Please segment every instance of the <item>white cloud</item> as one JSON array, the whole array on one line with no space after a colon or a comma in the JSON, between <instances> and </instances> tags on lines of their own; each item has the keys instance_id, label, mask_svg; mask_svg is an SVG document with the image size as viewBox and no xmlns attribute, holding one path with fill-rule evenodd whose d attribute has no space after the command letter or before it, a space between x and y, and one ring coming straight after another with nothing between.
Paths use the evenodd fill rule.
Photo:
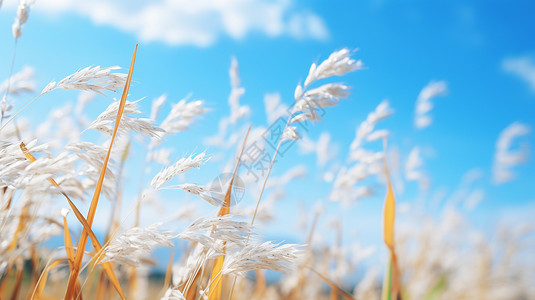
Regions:
<instances>
[{"instance_id":1,"label":"white cloud","mask_svg":"<svg viewBox=\"0 0 535 300\"><path fill-rule=\"evenodd\" d=\"M502 67L505 72L510 73L518 77L524 81L529 85L531 91L535 93L535 62L532 57L524 56L525 57L508 58L504 59L502 63Z\"/></svg>"},{"instance_id":2,"label":"white cloud","mask_svg":"<svg viewBox=\"0 0 535 300\"><path fill-rule=\"evenodd\" d=\"M529 152L528 143L521 144L519 149L511 149L513 145L514 140L521 137L529 134L530 130L529 126L522 124L518 122L514 122L502 131L496 143L496 150L494 158L493 171L493 179L495 183L503 183L513 179L514 175L511 169L515 166L527 161Z\"/></svg>"},{"instance_id":3,"label":"white cloud","mask_svg":"<svg viewBox=\"0 0 535 300\"><path fill-rule=\"evenodd\" d=\"M277 0L273 1L261 0L164 0L152 1L130 0L118 0L114 1L98 0L85 1L79 0L39 0L35 6L35 11L54 15L69 14L74 13L88 18L96 24L111 26L123 31L135 34L141 41L159 41L172 45L185 45L208 46L214 43L222 36L228 36L234 39L241 39L252 33L259 33L269 37L288 36L300 39L324 40L328 38L329 33L323 20L317 15L309 11L297 9L290 0ZM18 0L7 0L5 6L15 8Z\"/></svg>"}]
</instances>

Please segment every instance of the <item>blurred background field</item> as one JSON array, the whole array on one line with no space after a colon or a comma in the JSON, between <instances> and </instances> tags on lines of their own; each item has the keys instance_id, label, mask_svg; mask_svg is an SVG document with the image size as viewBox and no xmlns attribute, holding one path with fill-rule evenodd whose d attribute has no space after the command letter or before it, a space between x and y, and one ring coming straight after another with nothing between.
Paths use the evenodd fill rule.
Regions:
<instances>
[{"instance_id":1,"label":"blurred background field","mask_svg":"<svg viewBox=\"0 0 535 300\"><path fill-rule=\"evenodd\" d=\"M123 199L117 212L120 232L136 226L145 227L163 221L162 229L179 234L196 218L215 216L219 209L176 185L192 183L210 187L232 172L248 126L253 125L244 156L253 155L251 144L257 143L267 156L241 164L238 174L245 190L229 211L240 220L250 222L276 144L265 137L287 120L287 109L295 104L296 85L304 86L312 63L320 64L333 52L347 48L362 68L323 80L325 84L341 82L351 88L338 105L320 110L321 120L295 125L301 138L280 151L265 189L255 227L263 240L310 245L305 252L314 258L313 268L358 299L378 299L389 260L388 248L384 245L383 212L386 189L382 168L383 136L387 136L387 159L396 201L396 240L404 299L530 299L535 296L534 226L535 202L535 161L532 156L535 118L535 1L295 1L119 1L36 0L19 39L14 39L12 26L20 1L4 0L0 7L0 79L25 70L31 92L5 93L7 80L0 86L15 114L48 84L88 67L123 67L112 72L127 73L134 45L139 44L128 100L137 102L141 118L147 118L160 128L174 105L202 100L202 111L187 120L187 129L165 136L155 148L152 139L133 132L118 142L118 153L128 143L127 159L121 164L121 153L112 154L112 170L119 178L114 196L102 195L92 228L104 245L117 198ZM114 100L120 100L122 88L99 95L73 90L55 91L42 96L15 118L23 136L3 134L3 141L28 143L34 138L50 145L49 156L56 157L70 141L86 141L106 146L109 136L87 128ZM269 270L265 275L271 291L254 295L259 298L332 297L331 286L312 272L283 275ZM161 291L171 251L175 251L175 265L183 264L192 243L175 237L172 247L156 248L149 259L154 262L142 276L153 274L144 293L128 290L135 297L151 299ZM201 166L171 179L164 190L154 191L153 176L181 159L202 153L209 159ZM68 206L62 196L55 194L31 213L49 216L61 224L60 209ZM64 245L62 227L50 228L51 239L37 243L43 268L51 250ZM45 295L62 297L69 272L47 283ZM13 218L21 216L26 197L20 190L13 197ZM253 291L260 283L255 272L247 272L241 291ZM67 217L75 245L83 229L72 212ZM72 197L84 216L89 210L93 188L86 188L85 201ZM25 270L20 299L28 297L30 268ZM10 231L1 232L3 252L13 239ZM128 287L133 277L124 268L120 280ZM4 295L11 295L13 272L8 275ZM165 100L158 115L153 114L158 99ZM29 260L29 253L21 247L20 255ZM3 208L7 202L7 188L3 192ZM141 204L139 219L135 208L139 200ZM83 290L92 296L90 285Z\"/></svg>"}]
</instances>

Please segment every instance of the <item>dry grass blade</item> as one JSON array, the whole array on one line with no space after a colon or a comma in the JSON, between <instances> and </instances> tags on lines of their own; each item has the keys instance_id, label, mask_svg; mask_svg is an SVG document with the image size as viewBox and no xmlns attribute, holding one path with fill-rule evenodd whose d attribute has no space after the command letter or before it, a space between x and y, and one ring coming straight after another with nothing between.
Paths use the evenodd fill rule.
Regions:
<instances>
[{"instance_id":1,"label":"dry grass blade","mask_svg":"<svg viewBox=\"0 0 535 300\"><path fill-rule=\"evenodd\" d=\"M60 189L61 194L66 198L71 208L80 222L84 228L89 230L89 235L93 244L98 251L101 246L93 231L91 230L86 220L81 213L77 208L69 197ZM21 142L20 147L22 151L26 157L30 162L35 162L36 160L32 153L28 151L28 150L23 142ZM48 178L49 181L54 187L61 188L53 178ZM73 249L72 245L70 249Z\"/></svg>"},{"instance_id":2,"label":"dry grass blade","mask_svg":"<svg viewBox=\"0 0 535 300\"><path fill-rule=\"evenodd\" d=\"M395 200L390 181L388 181L387 194L385 199L384 212L384 241L387 246L390 250L394 250L394 234L395 212Z\"/></svg>"},{"instance_id":3,"label":"dry grass blade","mask_svg":"<svg viewBox=\"0 0 535 300\"><path fill-rule=\"evenodd\" d=\"M66 198L71 208L79 221L87 231L90 238L95 251L99 252L103 249L101 245L96 236L89 225L87 221L65 192L62 191L60 187L57 183L53 178L48 178L49 182L54 186L60 189L61 194ZM69 249L73 252L72 260L69 256L69 264L72 268L75 260L74 249L67 224L65 219L64 224L65 235L69 236L70 245L67 244L67 237L65 237L67 255L69 255ZM118 286L120 289L118 280L114 273L112 268L111 263L106 263L102 265L111 281L117 289ZM19 146L26 157L30 162L35 162L36 159L31 152L29 152L27 148L22 141ZM78 280L74 289L79 290L79 285ZM76 294L80 294L77 291Z\"/></svg>"},{"instance_id":4,"label":"dry grass blade","mask_svg":"<svg viewBox=\"0 0 535 300\"><path fill-rule=\"evenodd\" d=\"M222 269L225 256L221 254L221 256L217 258L213 268L212 273L210 279L210 284L209 289L208 300L219 300L221 299L223 282L222 273L221 271Z\"/></svg>"},{"instance_id":5,"label":"dry grass blade","mask_svg":"<svg viewBox=\"0 0 535 300\"><path fill-rule=\"evenodd\" d=\"M9 280L8 278L11 272L12 268L12 264L9 264L1 279L0 290L0 296L1 298L3 294L4 296L4 293L7 281Z\"/></svg>"},{"instance_id":6,"label":"dry grass blade","mask_svg":"<svg viewBox=\"0 0 535 300\"><path fill-rule=\"evenodd\" d=\"M187 289L187 291L185 295L186 300L193 300L197 296L196 292L196 288L200 278L200 274L201 273L197 272L193 281L189 289Z\"/></svg>"},{"instance_id":7,"label":"dry grass blade","mask_svg":"<svg viewBox=\"0 0 535 300\"><path fill-rule=\"evenodd\" d=\"M17 269L14 289L13 291L10 299L13 300L19 299L18 298L18 294L19 294L22 283L23 275L24 268L22 267L18 268Z\"/></svg>"},{"instance_id":8,"label":"dry grass blade","mask_svg":"<svg viewBox=\"0 0 535 300\"><path fill-rule=\"evenodd\" d=\"M29 291L33 291L35 288L37 284L40 274L38 271L39 267L39 255L36 250L34 246L32 244L30 252L32 266L31 271L31 275ZM29 300L31 299L31 294L33 293L29 292L26 299Z\"/></svg>"},{"instance_id":9,"label":"dry grass blade","mask_svg":"<svg viewBox=\"0 0 535 300\"><path fill-rule=\"evenodd\" d=\"M67 256L69 260L69 264L71 264L74 262L74 258L75 254L72 241L70 234L70 232L67 221L66 216L63 216L64 228L64 241L66 249Z\"/></svg>"},{"instance_id":10,"label":"dry grass blade","mask_svg":"<svg viewBox=\"0 0 535 300\"><path fill-rule=\"evenodd\" d=\"M165 275L163 288L161 293L160 294L159 298L162 298L169 286L171 280L172 270L174 259L174 249L173 249L167 266Z\"/></svg>"},{"instance_id":11,"label":"dry grass blade","mask_svg":"<svg viewBox=\"0 0 535 300\"><path fill-rule=\"evenodd\" d=\"M401 277L394 245L394 233L395 211L395 199L392 188L391 183L389 178L388 180L388 188L387 195L385 200L384 221L385 230L384 231L384 237L385 243L389 249L390 253L390 264L388 280L389 292L386 293L389 295L388 299L401 299Z\"/></svg>"},{"instance_id":12,"label":"dry grass blade","mask_svg":"<svg viewBox=\"0 0 535 300\"><path fill-rule=\"evenodd\" d=\"M334 290L345 299L347 299L354 300L353 296L352 296L348 293L342 289L337 285L329 279L318 272L311 268L310 269L311 271L316 274L326 283Z\"/></svg>"},{"instance_id":13,"label":"dry grass blade","mask_svg":"<svg viewBox=\"0 0 535 300\"><path fill-rule=\"evenodd\" d=\"M94 218L104 179L113 144L118 130L119 125L124 109L131 81L137 50L137 45L136 45L132 59L128 75L120 102L115 124L108 151L105 160L104 160L100 174L91 203L88 214L87 219L89 226L91 226ZM83 231L79 241L73 269L70 276L65 296L65 300L71 300L74 295L74 287L81 267L84 250L88 239L88 231L84 230ZM113 278L111 278L115 288L116 288L122 299L125 299L118 282L114 282Z\"/></svg>"},{"instance_id":14,"label":"dry grass blade","mask_svg":"<svg viewBox=\"0 0 535 300\"><path fill-rule=\"evenodd\" d=\"M40 277L36 288L32 296L32 299L42 299L42 294L44 290L48 276L50 270L56 267L61 263L69 260L67 259L59 259L50 264L48 264L44 269Z\"/></svg>"},{"instance_id":15,"label":"dry grass blade","mask_svg":"<svg viewBox=\"0 0 535 300\"><path fill-rule=\"evenodd\" d=\"M247 132L241 147L240 153L238 157L229 186L225 195L224 202L223 206L221 208L218 213L218 216L222 216L230 213L231 197L231 193L234 182L235 177L239 168L239 163L240 165L241 160L249 134L251 129L251 125L250 125Z\"/></svg>"},{"instance_id":16,"label":"dry grass blade","mask_svg":"<svg viewBox=\"0 0 535 300\"><path fill-rule=\"evenodd\" d=\"M18 239L20 234L24 229L26 224L27 224L27 220L29 217L29 205L25 204L23 208L21 214L19 218L19 222L17 228L15 232L12 240L9 246L9 250L11 251L15 249L16 248Z\"/></svg>"},{"instance_id":17,"label":"dry grass blade","mask_svg":"<svg viewBox=\"0 0 535 300\"><path fill-rule=\"evenodd\" d=\"M64 228L64 238L65 248L69 261L69 265L72 269L72 264L74 263L75 253L70 233L70 229L69 229L66 217L66 215L63 216ZM79 281L76 284L76 291L75 289L76 294L80 294L80 299L82 299L81 294L81 287Z\"/></svg>"},{"instance_id":18,"label":"dry grass blade","mask_svg":"<svg viewBox=\"0 0 535 300\"><path fill-rule=\"evenodd\" d=\"M222 289L223 283L222 285L223 278L221 273L225 256L223 255L218 257L213 267L210 279L209 295L208 298L210 300L217 300L221 299ZM237 171L238 171L240 162L242 157L247 140L249 134L251 129L250 125L244 139L233 173L231 180L224 199L224 203L219 211L218 216L226 215L230 213L231 197L232 189Z\"/></svg>"},{"instance_id":19,"label":"dry grass blade","mask_svg":"<svg viewBox=\"0 0 535 300\"><path fill-rule=\"evenodd\" d=\"M388 169L388 164L386 158L386 139L383 140L385 173L387 180L387 193L385 198L384 211L384 241L390 252L390 264L387 279L388 283L384 285L389 291L383 291L383 300L386 294L386 299L392 299L401 300L401 277L396 255L394 241L395 211L395 198L394 194Z\"/></svg>"}]
</instances>

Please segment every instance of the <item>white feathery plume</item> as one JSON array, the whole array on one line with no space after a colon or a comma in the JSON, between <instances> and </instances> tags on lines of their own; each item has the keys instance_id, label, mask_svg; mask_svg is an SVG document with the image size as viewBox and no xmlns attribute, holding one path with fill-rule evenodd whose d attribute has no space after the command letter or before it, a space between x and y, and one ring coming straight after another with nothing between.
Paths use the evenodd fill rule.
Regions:
<instances>
[{"instance_id":1,"label":"white feathery plume","mask_svg":"<svg viewBox=\"0 0 535 300\"><path fill-rule=\"evenodd\" d=\"M356 161L357 163L350 167L342 167L337 173L329 199L332 201L341 201L345 204L349 204L363 197L366 197L374 194L371 186L354 187L358 184L372 176L380 175L384 169L383 159L385 155L381 152L373 152L365 150L361 148L357 148L356 150L350 152L349 157L349 161Z\"/></svg>"},{"instance_id":2,"label":"white feathery plume","mask_svg":"<svg viewBox=\"0 0 535 300\"><path fill-rule=\"evenodd\" d=\"M329 132L323 132L318 139L316 143L305 136L299 144L300 149L304 153L315 153L317 158L317 164L322 167L326 165L326 163L330 161L336 157L338 150L335 146L331 141L331 137Z\"/></svg>"},{"instance_id":3,"label":"white feathery plume","mask_svg":"<svg viewBox=\"0 0 535 300\"><path fill-rule=\"evenodd\" d=\"M369 142L380 140L382 140L388 137L389 133L388 130L376 130L368 135L366 139Z\"/></svg>"},{"instance_id":4,"label":"white feathery plume","mask_svg":"<svg viewBox=\"0 0 535 300\"><path fill-rule=\"evenodd\" d=\"M447 92L447 83L444 81L437 81L439 82L432 81L426 86L422 89L417 99L416 103L414 124L416 128L421 129L427 127L431 124L432 120L431 116L427 114L432 110L433 106L431 99L436 97L445 95Z\"/></svg>"},{"instance_id":5,"label":"white feathery plume","mask_svg":"<svg viewBox=\"0 0 535 300\"><path fill-rule=\"evenodd\" d=\"M190 183L183 183L185 184L180 184L176 186L176 187L194 195L196 195L210 204L214 206L219 207L224 203L224 198L220 197L218 191L215 191L208 187Z\"/></svg>"},{"instance_id":6,"label":"white feathery plume","mask_svg":"<svg viewBox=\"0 0 535 300\"><path fill-rule=\"evenodd\" d=\"M526 83L527 83L532 92L535 92L535 57L527 55L529 56L512 57L506 58L502 61L502 69L506 72L512 74Z\"/></svg>"},{"instance_id":7,"label":"white feathery plume","mask_svg":"<svg viewBox=\"0 0 535 300\"><path fill-rule=\"evenodd\" d=\"M381 133L375 133L373 136L372 133L373 132L377 123L393 114L393 110L391 109L387 100L383 100L376 108L373 112L369 113L366 120L361 123L356 131L356 136L352 143L350 147L351 151L356 151L362 144L366 138L370 135L372 135L371 141L378 137L377 135L385 135L385 131L378 131Z\"/></svg>"},{"instance_id":8,"label":"white feathery plume","mask_svg":"<svg viewBox=\"0 0 535 300\"><path fill-rule=\"evenodd\" d=\"M156 122L157 117L162 106L165 102L167 98L167 96L168 95L164 94L159 97L153 100L151 108L151 114L150 119L154 122Z\"/></svg>"},{"instance_id":9,"label":"white feathery plume","mask_svg":"<svg viewBox=\"0 0 535 300\"><path fill-rule=\"evenodd\" d=\"M231 61L231 65L229 69L229 74L231 87L231 91L229 95L228 102L230 109L230 114L228 117L224 117L219 121L218 132L217 134L206 139L206 143L209 145L222 146L230 144L227 137L228 127L233 124L236 124L238 120L248 117L251 110L249 106L244 105L240 105L239 101L245 93L245 89L240 86L240 82L238 66L238 62L236 58L232 56Z\"/></svg>"},{"instance_id":10,"label":"white feathery plume","mask_svg":"<svg viewBox=\"0 0 535 300\"><path fill-rule=\"evenodd\" d=\"M99 146L89 142L79 142L75 143L70 143L66 145L64 149L72 152L92 166L97 169L100 169L108 151L105 147Z\"/></svg>"},{"instance_id":11,"label":"white feathery plume","mask_svg":"<svg viewBox=\"0 0 535 300\"><path fill-rule=\"evenodd\" d=\"M157 150L151 149L147 154L147 159L146 157L147 162L151 162L151 161L159 163L165 165L167 165L171 162L169 157L173 150L170 148L163 148Z\"/></svg>"},{"instance_id":12,"label":"white feathery plume","mask_svg":"<svg viewBox=\"0 0 535 300\"><path fill-rule=\"evenodd\" d=\"M210 191L209 189L203 186L200 186L196 184L186 183L185 184L181 184L177 186L178 188L183 190L189 193L196 195L200 195L201 193L205 193Z\"/></svg>"},{"instance_id":13,"label":"white feathery plume","mask_svg":"<svg viewBox=\"0 0 535 300\"><path fill-rule=\"evenodd\" d=\"M253 227L249 222L234 221L232 215L225 215L211 218L199 218L187 227L185 231L177 235L177 237L183 239L200 243L207 248L215 251L221 254L224 252L224 247L228 253L233 249L245 247L248 242L248 236L253 235Z\"/></svg>"},{"instance_id":14,"label":"white feathery plume","mask_svg":"<svg viewBox=\"0 0 535 300\"><path fill-rule=\"evenodd\" d=\"M484 200L485 196L485 191L482 189L476 189L467 195L467 196L464 202L465 207L470 210L473 210L480 202Z\"/></svg>"},{"instance_id":15,"label":"white feathery plume","mask_svg":"<svg viewBox=\"0 0 535 300\"><path fill-rule=\"evenodd\" d=\"M423 161L420 154L420 148L416 145L411 151L407 160L405 167L405 176L406 180L411 181L417 181L419 184L421 190L427 190L429 183L429 179L424 173L421 169L422 165L423 165Z\"/></svg>"},{"instance_id":16,"label":"white feathery plume","mask_svg":"<svg viewBox=\"0 0 535 300\"><path fill-rule=\"evenodd\" d=\"M231 114L229 118L229 123L234 124L240 119L247 117L250 113L250 107L240 105L239 101L245 92L244 88L240 86L240 80L239 76L238 63L237 59L233 56L231 59L231 66L229 70L229 75L231 82L231 92L229 96L228 102L231 109Z\"/></svg>"},{"instance_id":17,"label":"white feathery plume","mask_svg":"<svg viewBox=\"0 0 535 300\"><path fill-rule=\"evenodd\" d=\"M78 174L87 176L82 182L83 190L96 185L102 165L107 153L107 148L88 142L80 142L76 143L70 143L66 145L64 149L73 153L84 161L89 165L82 169ZM110 161L106 170L106 176L107 180L104 181L103 188L104 193L108 199L114 199L110 196L115 189L115 183L118 179L112 169L113 165L113 161ZM70 186L77 191L79 190L78 181L73 182L70 179L71 184L75 184L75 186ZM65 190L67 187L62 186Z\"/></svg>"},{"instance_id":18,"label":"white feathery plume","mask_svg":"<svg viewBox=\"0 0 535 300\"><path fill-rule=\"evenodd\" d=\"M423 162L420 155L420 148L416 146L410 151L405 167L405 176L407 180L412 181L419 180L423 175L421 172L420 168L422 167L423 163Z\"/></svg>"},{"instance_id":19,"label":"white feathery plume","mask_svg":"<svg viewBox=\"0 0 535 300\"><path fill-rule=\"evenodd\" d=\"M17 39L21 36L23 27L26 22L27 22L29 15L30 10L33 5L34 5L35 1L36 0L20 0L17 10L17 15L12 26L12 32L15 39Z\"/></svg>"},{"instance_id":20,"label":"white feathery plume","mask_svg":"<svg viewBox=\"0 0 535 300\"><path fill-rule=\"evenodd\" d=\"M206 162L210 158L205 158L205 151L193 157L193 154L186 158L182 158L173 165L168 167L161 171L151 180L151 185L155 190L160 188L174 177L179 174L183 173L193 168L200 168L201 165Z\"/></svg>"},{"instance_id":21,"label":"white feathery plume","mask_svg":"<svg viewBox=\"0 0 535 300\"><path fill-rule=\"evenodd\" d=\"M185 296L183 295L181 291L177 288L169 287L171 288L168 288L165 294L160 300L186 300Z\"/></svg>"},{"instance_id":22,"label":"white feathery plume","mask_svg":"<svg viewBox=\"0 0 535 300\"><path fill-rule=\"evenodd\" d=\"M9 116L9 112L12 108L12 105L7 102L7 94L19 95L23 92L34 92L35 86L34 71L33 67L25 66L22 70L10 77L0 84L0 94L3 94L2 100L0 106L1 113L2 119Z\"/></svg>"},{"instance_id":23,"label":"white feathery plume","mask_svg":"<svg viewBox=\"0 0 535 300\"><path fill-rule=\"evenodd\" d=\"M205 113L206 113L207 109L203 107L204 102L200 100L195 100L190 102L186 102L188 98L186 98L173 105L171 110L167 117L163 121L160 126L167 133L175 133L187 130L190 125L194 122L194 119Z\"/></svg>"},{"instance_id":24,"label":"white feathery plume","mask_svg":"<svg viewBox=\"0 0 535 300\"><path fill-rule=\"evenodd\" d=\"M331 107L337 105L342 98L346 98L349 94L349 86L339 83L328 83L316 88L306 91L297 98L293 108L292 113L297 115L292 120L292 122L302 122L308 120L314 121L315 120L321 120L317 115L317 111L325 107ZM300 114L304 114L309 113L299 118L295 118ZM300 85L296 93L298 96L299 94Z\"/></svg>"},{"instance_id":25,"label":"white feathery plume","mask_svg":"<svg viewBox=\"0 0 535 300\"><path fill-rule=\"evenodd\" d=\"M170 240L174 238L174 236L170 231L162 232L158 230L158 229L161 224L154 224L146 228L134 227L117 236L115 236L104 250L104 256L100 263L111 261L135 266L139 265L142 258L149 256L152 249L156 247L168 246L172 248L173 244Z\"/></svg>"},{"instance_id":26,"label":"white feathery plume","mask_svg":"<svg viewBox=\"0 0 535 300\"><path fill-rule=\"evenodd\" d=\"M129 114L133 114L140 113L137 107L137 101L131 102L127 101L124 107L123 115L119 124L119 132L124 133L129 130L133 130L154 138L160 137L163 134L164 130L153 125L151 119L135 118L130 117ZM89 126L90 129L94 129L100 131L109 135L113 135L113 124L116 118L120 102L116 101L110 104L106 110L98 116L96 120L92 122Z\"/></svg>"},{"instance_id":27,"label":"white feathery plume","mask_svg":"<svg viewBox=\"0 0 535 300\"><path fill-rule=\"evenodd\" d=\"M33 68L29 66L24 66L22 70L18 72L0 84L0 93L4 93L6 92L13 95L19 95L24 92L34 93L35 89L35 80L34 76L35 72ZM9 92L7 90L9 85Z\"/></svg>"},{"instance_id":28,"label":"white feathery plume","mask_svg":"<svg viewBox=\"0 0 535 300\"><path fill-rule=\"evenodd\" d=\"M388 131L384 130L375 130L375 127L378 122L390 116L393 112L387 100L383 100L373 111L369 113L366 119L361 123L357 129L355 138L351 144L348 157L348 161L357 163L350 167L344 167L339 170L329 197L331 201L341 201L345 205L349 204L361 198L370 196L374 194L374 190L372 186L364 186L354 187L371 176L381 175L384 168L383 160L384 156L384 152L374 152L363 149L362 145L366 142L376 141L388 137Z\"/></svg>"},{"instance_id":29,"label":"white feathery plume","mask_svg":"<svg viewBox=\"0 0 535 300\"><path fill-rule=\"evenodd\" d=\"M281 143L286 140L297 140L301 137L297 134L297 128L293 126L287 126L283 132L283 133L281 137Z\"/></svg>"},{"instance_id":30,"label":"white feathery plume","mask_svg":"<svg viewBox=\"0 0 535 300\"><path fill-rule=\"evenodd\" d=\"M349 86L339 83L328 83L312 89L308 89L311 84L318 80L334 76L341 76L349 72L357 70L362 68L362 62L351 58L352 53L349 49L345 48L334 52L324 61L318 66L312 64L307 77L303 86L298 84L294 92L295 103L292 109L290 122L294 123L321 120L320 116L318 116L318 110L323 110L323 108L337 105L341 98L346 98L349 94ZM295 127L287 125L284 130L279 143L281 143L286 140L296 140L300 138Z\"/></svg>"},{"instance_id":31,"label":"white feathery plume","mask_svg":"<svg viewBox=\"0 0 535 300\"><path fill-rule=\"evenodd\" d=\"M518 122L514 122L503 130L500 134L498 139L496 142L496 150L494 155L493 170L493 181L498 184L512 180L514 176L511 168L524 162L527 161L529 153L529 146L526 142L520 145L520 148L515 150L511 149L513 144L514 140L527 135L530 133L530 127L524 124Z\"/></svg>"},{"instance_id":32,"label":"white feathery plume","mask_svg":"<svg viewBox=\"0 0 535 300\"><path fill-rule=\"evenodd\" d=\"M317 67L315 63L312 64L307 77L304 84L305 89L312 83L317 80L333 76L342 76L349 72L364 68L361 60L356 61L353 59L351 57L353 51L346 48L342 49L334 52L324 61Z\"/></svg>"},{"instance_id":33,"label":"white feathery plume","mask_svg":"<svg viewBox=\"0 0 535 300\"><path fill-rule=\"evenodd\" d=\"M124 87L127 75L123 73L112 73L110 72L121 68L116 66L104 68L97 66L95 68L87 67L72 74L66 77L57 83L53 82L50 83L42 90L41 95L49 92L57 88L66 90L75 89L87 91L92 91L103 95L103 90L114 91L117 89L121 89Z\"/></svg>"},{"instance_id":34,"label":"white feathery plume","mask_svg":"<svg viewBox=\"0 0 535 300\"><path fill-rule=\"evenodd\" d=\"M99 176L101 172L101 168L95 168L91 166L90 167L80 172L80 175L84 175L86 178L83 179L82 183L84 187L84 190L94 190L97 185ZM106 174L107 178L103 183L102 190L107 199L114 199L114 196L117 185L117 178L113 175L108 177L108 172ZM109 174L114 174L111 171Z\"/></svg>"},{"instance_id":35,"label":"white feathery plume","mask_svg":"<svg viewBox=\"0 0 535 300\"><path fill-rule=\"evenodd\" d=\"M18 141L17 143L9 144L0 147L0 162L3 167L0 170L0 186L9 186L19 188L29 187L40 180L46 181L49 177L56 176L59 174L63 174L72 170L77 157L64 152L59 153L56 157L50 158L46 156L38 157L34 163L30 163L21 151ZM27 144L27 147L31 153L45 152L48 148L48 144L36 145L38 141L34 140ZM47 189L50 186L46 185Z\"/></svg>"},{"instance_id":36,"label":"white feathery plume","mask_svg":"<svg viewBox=\"0 0 535 300\"><path fill-rule=\"evenodd\" d=\"M271 270L283 273L290 271L292 265L297 265L303 254L301 249L302 245L290 244L274 244L270 241L262 243L252 241L239 251L226 255L222 268L222 274L230 274L242 276L248 271L262 269Z\"/></svg>"},{"instance_id":37,"label":"white feathery plume","mask_svg":"<svg viewBox=\"0 0 535 300\"><path fill-rule=\"evenodd\" d=\"M207 260L219 257L221 254L203 246L202 244L197 244L187 256L182 264L177 264L173 265L172 274L172 281L174 286L183 286L184 284L187 286L192 284L193 276L200 270Z\"/></svg>"}]
</instances>

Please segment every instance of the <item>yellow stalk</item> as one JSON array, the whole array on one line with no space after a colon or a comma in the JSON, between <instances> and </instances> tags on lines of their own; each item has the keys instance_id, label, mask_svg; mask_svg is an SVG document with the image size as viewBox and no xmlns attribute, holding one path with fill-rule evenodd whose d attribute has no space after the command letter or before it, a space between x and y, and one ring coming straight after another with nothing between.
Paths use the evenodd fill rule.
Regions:
<instances>
[{"instance_id":1,"label":"yellow stalk","mask_svg":"<svg viewBox=\"0 0 535 300\"><path fill-rule=\"evenodd\" d=\"M71 208L80 222L87 231L90 238L93 246L96 251L99 252L103 249L96 236L89 225L87 221L65 192L62 191L60 187L57 183L53 178L48 178L49 182L54 186L60 189L61 194L66 198ZM110 262L102 264L102 265L111 281L116 289L120 290L119 282L114 273ZM22 151L26 157L30 162L35 162L36 160L32 153L28 151L28 149L22 141L20 147ZM71 270L74 266L74 261L75 257L73 254L72 262L69 263ZM74 248L71 240L70 246L64 245L67 247L66 252L69 248L73 251ZM65 233L69 235L69 241L70 239L70 234L67 226Z\"/></svg>"},{"instance_id":2,"label":"yellow stalk","mask_svg":"<svg viewBox=\"0 0 535 300\"><path fill-rule=\"evenodd\" d=\"M8 249L11 251L15 249L16 248L19 235L25 227L25 225L27 221L29 213L29 205L25 204L20 215L18 225Z\"/></svg>"},{"instance_id":3,"label":"yellow stalk","mask_svg":"<svg viewBox=\"0 0 535 300\"><path fill-rule=\"evenodd\" d=\"M40 277L36 288L33 293L32 298L37 300L42 298L42 294L44 290L48 276L50 270L56 267L61 263L69 260L67 259L58 259L52 263L47 265L42 272Z\"/></svg>"},{"instance_id":4,"label":"yellow stalk","mask_svg":"<svg viewBox=\"0 0 535 300\"><path fill-rule=\"evenodd\" d=\"M3 298L3 297L5 289L6 283L9 279L8 278L12 268L12 265L11 262L8 266L6 271L1 280L0 289L0 298L4 299Z\"/></svg>"},{"instance_id":5,"label":"yellow stalk","mask_svg":"<svg viewBox=\"0 0 535 300\"><path fill-rule=\"evenodd\" d=\"M173 250L170 257L166 271L162 293L163 294L164 294L168 287L171 280L172 269L173 265L174 257L174 248Z\"/></svg>"},{"instance_id":6,"label":"yellow stalk","mask_svg":"<svg viewBox=\"0 0 535 300\"><path fill-rule=\"evenodd\" d=\"M105 159L102 168L91 203L88 214L87 219L89 226L91 227L94 218L102 187L109 159L111 154L111 150L118 130L118 128L123 112L131 81L134 65L137 49L137 45L136 45L131 62L129 71L121 99L112 136L111 137L110 145ZM65 300L71 300L74 295L74 287L80 271L84 251L87 241L89 232L84 229L79 241L75 258L74 267L71 273L65 295ZM118 282L113 283L113 278L110 278L122 299L125 299Z\"/></svg>"},{"instance_id":7,"label":"yellow stalk","mask_svg":"<svg viewBox=\"0 0 535 300\"><path fill-rule=\"evenodd\" d=\"M13 300L19 299L18 298L18 293L19 293L22 282L23 273L24 269L22 263L17 269L16 277L15 282L14 289L13 291L10 299Z\"/></svg>"},{"instance_id":8,"label":"yellow stalk","mask_svg":"<svg viewBox=\"0 0 535 300\"><path fill-rule=\"evenodd\" d=\"M384 280L389 282L385 286L389 289L387 292L383 291L383 295L388 295L387 299L392 299L401 300L401 276L398 264L395 250L394 237L395 215L395 198L389 174L387 161L386 158L386 138L383 142L384 154L384 161L385 173L387 180L387 193L385 199L383 219L384 223L384 230L383 234L385 243L389 250L390 254L390 265L388 275Z\"/></svg>"},{"instance_id":9,"label":"yellow stalk","mask_svg":"<svg viewBox=\"0 0 535 300\"><path fill-rule=\"evenodd\" d=\"M208 300L219 300L221 299L223 282L222 274L221 272L225 256L223 255L222 255L217 258L211 274L210 281Z\"/></svg>"},{"instance_id":10,"label":"yellow stalk","mask_svg":"<svg viewBox=\"0 0 535 300\"><path fill-rule=\"evenodd\" d=\"M221 272L225 256L221 254L221 256L217 258L211 273L209 291L208 300L217 300L221 299L222 292L223 280ZM242 145L233 173L229 186L225 195L224 202L218 213L218 216L226 215L230 213L231 197L232 189L235 177L238 170L241 159L251 127L250 125L249 127Z\"/></svg>"},{"instance_id":11,"label":"yellow stalk","mask_svg":"<svg viewBox=\"0 0 535 300\"><path fill-rule=\"evenodd\" d=\"M105 297L107 289L107 285L106 278L104 272L99 272L98 277L97 285L95 294L95 298L96 300L101 299L105 299Z\"/></svg>"},{"instance_id":12,"label":"yellow stalk","mask_svg":"<svg viewBox=\"0 0 535 300\"><path fill-rule=\"evenodd\" d=\"M254 293L256 297L261 299L265 297L264 296L266 289L266 284L265 277L262 270L256 270L256 278L257 278L255 291Z\"/></svg>"},{"instance_id":13,"label":"yellow stalk","mask_svg":"<svg viewBox=\"0 0 535 300\"><path fill-rule=\"evenodd\" d=\"M310 269L311 271L316 274L326 283L334 290L345 299L352 300L354 300L353 296L348 293L341 288L332 281L320 273L311 268Z\"/></svg>"},{"instance_id":14,"label":"yellow stalk","mask_svg":"<svg viewBox=\"0 0 535 300\"><path fill-rule=\"evenodd\" d=\"M200 277L200 273L198 272L197 272L194 279L192 284L187 291L185 295L186 300L194 300L196 297L197 296L196 291L197 283Z\"/></svg>"}]
</instances>

